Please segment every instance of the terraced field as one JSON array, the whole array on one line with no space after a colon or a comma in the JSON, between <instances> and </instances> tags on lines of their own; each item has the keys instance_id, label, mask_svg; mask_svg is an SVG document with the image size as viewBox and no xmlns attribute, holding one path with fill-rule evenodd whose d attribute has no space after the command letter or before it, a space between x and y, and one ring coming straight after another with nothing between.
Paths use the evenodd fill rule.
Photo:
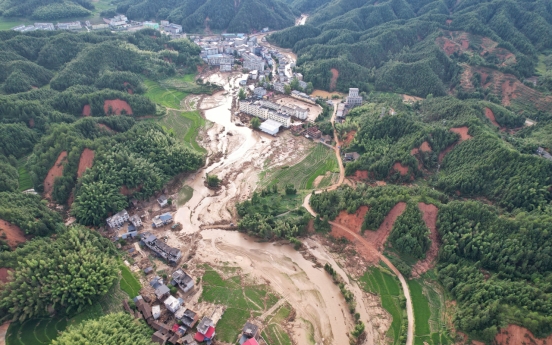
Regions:
<instances>
[{"instance_id":1,"label":"terraced field","mask_svg":"<svg viewBox=\"0 0 552 345\"><path fill-rule=\"evenodd\" d=\"M182 112L174 110L170 110L166 115L159 119L153 120L157 122L167 131L172 131L175 135L176 138L193 150L203 153L207 152L203 147L199 145L196 139L199 133L200 128L204 127L206 123L205 119L201 117L199 111Z\"/></svg>"},{"instance_id":2,"label":"terraced field","mask_svg":"<svg viewBox=\"0 0 552 345\"><path fill-rule=\"evenodd\" d=\"M361 284L366 291L377 294L381 297L382 307L390 313L392 317L392 323L387 335L393 340L392 344L402 344L401 337L403 333L405 338L406 335L406 315L401 298L403 295L397 278L381 268L371 267L366 272L360 280Z\"/></svg>"},{"instance_id":3,"label":"terraced field","mask_svg":"<svg viewBox=\"0 0 552 345\"><path fill-rule=\"evenodd\" d=\"M147 88L145 95L147 97L155 103L159 104L168 108L176 109L180 109L180 102L189 94L185 92L167 88L162 86L157 82L152 80L146 79L144 82L144 84Z\"/></svg>"},{"instance_id":4,"label":"terraced field","mask_svg":"<svg viewBox=\"0 0 552 345\"><path fill-rule=\"evenodd\" d=\"M408 282L412 298L415 317L415 334L414 345L443 345L455 343L447 335L444 319L444 308L440 294L434 289L432 285L423 280L412 280Z\"/></svg>"},{"instance_id":5,"label":"terraced field","mask_svg":"<svg viewBox=\"0 0 552 345\"><path fill-rule=\"evenodd\" d=\"M33 188L33 184L32 184L30 176L25 165L27 160L27 157L23 157L25 158L21 158L18 162L18 166L17 166L19 177L19 190L22 191Z\"/></svg>"},{"instance_id":6,"label":"terraced field","mask_svg":"<svg viewBox=\"0 0 552 345\"><path fill-rule=\"evenodd\" d=\"M279 168L269 171L265 174L261 183L262 187L268 187L274 185L278 185L279 189L284 189L286 185L292 184L298 190L306 190L313 189L313 184L316 178L320 175L325 175L327 171L339 173L338 165L334 151L321 144L317 144L308 156L296 165L289 167L285 167ZM328 180L324 183L330 183L332 180Z\"/></svg>"}]
</instances>

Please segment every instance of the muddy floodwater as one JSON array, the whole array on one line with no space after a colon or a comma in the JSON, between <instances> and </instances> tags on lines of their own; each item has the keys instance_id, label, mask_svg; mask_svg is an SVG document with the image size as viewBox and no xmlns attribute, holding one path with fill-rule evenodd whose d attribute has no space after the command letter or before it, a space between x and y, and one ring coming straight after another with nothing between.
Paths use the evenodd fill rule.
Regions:
<instances>
[{"instance_id":1,"label":"muddy floodwater","mask_svg":"<svg viewBox=\"0 0 552 345\"><path fill-rule=\"evenodd\" d=\"M239 232L216 229L237 222L234 209L236 203L250 198L259 181L259 175L263 170L279 166L296 164L307 156L314 144L303 137L295 138L287 131L273 137L236 124L231 111L233 97L237 96L239 81L246 76L239 74L218 73L209 77L208 81L223 85L225 90L211 96L205 97L199 106L208 121L213 124L203 135L202 144L209 150L206 167L188 178L184 183L194 190L192 198L177 210L175 220L183 225L183 233L201 233L197 251L201 261L216 265L224 262L240 267L244 273L269 282L270 286L295 309L297 315L289 332L295 344L301 345L314 344L348 344L348 334L354 327L354 321L338 287L327 273L290 246L279 243L262 243ZM390 323L389 317L376 298L362 291L355 282L350 282L347 274L339 266L321 244L312 239L304 241L308 251L323 265L329 261L345 281L349 283L348 289L354 293L357 301L357 310L366 326L367 337L364 344L384 344L386 332ZM205 187L205 177L207 173L216 175L223 181L220 189L215 191ZM168 231L171 243L180 245L177 235Z\"/></svg>"}]
</instances>

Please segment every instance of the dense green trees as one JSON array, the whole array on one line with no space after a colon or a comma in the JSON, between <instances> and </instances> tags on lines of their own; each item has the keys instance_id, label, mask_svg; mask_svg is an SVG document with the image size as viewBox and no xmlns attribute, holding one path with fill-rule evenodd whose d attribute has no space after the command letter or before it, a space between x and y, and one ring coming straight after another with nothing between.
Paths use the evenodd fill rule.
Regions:
<instances>
[{"instance_id":1,"label":"dense green trees","mask_svg":"<svg viewBox=\"0 0 552 345\"><path fill-rule=\"evenodd\" d=\"M244 0L237 3L230 0L215 1L211 0L187 0L183 1L165 0L161 1L147 0L118 0L117 5L117 11L125 13L130 19L166 19L182 25L185 32L197 32L206 29L233 32L249 32L253 30L258 31L265 27L273 29L280 29L294 25L294 18L297 13L280 1L256 0Z\"/></svg>"},{"instance_id":2,"label":"dense green trees","mask_svg":"<svg viewBox=\"0 0 552 345\"><path fill-rule=\"evenodd\" d=\"M526 2L506 1L464 1L458 4L439 0L389 0L381 2L353 0L323 1L296 0L289 3L294 7L308 10L315 9L304 27L292 27L270 36L269 40L284 47L292 48L298 55L298 68L316 88L330 89L335 84L331 81L330 68L335 68L340 72L337 82L337 90L344 91L353 84L368 92L371 86L380 90L407 93L424 97L429 94L442 95L460 83L458 63L489 67L521 78L533 75L537 60L537 53L552 48L552 41L547 34L552 28L550 17L551 9L546 0ZM446 35L449 30L454 32L463 31L480 37L470 37L469 47L475 54L456 53L448 56L436 46L436 37ZM482 35L498 43L498 48L505 49L515 55L515 61L506 65L500 61L498 52L489 51L485 53L480 46ZM347 72L353 69L364 73L351 74ZM463 92L460 88L456 88L457 93Z\"/></svg>"},{"instance_id":3,"label":"dense green trees","mask_svg":"<svg viewBox=\"0 0 552 345\"><path fill-rule=\"evenodd\" d=\"M40 197L36 195L19 193L0 192L0 219L7 221L20 227L27 235L40 236L46 236L59 231L63 226L62 218L60 214L49 209L45 203L41 201Z\"/></svg>"},{"instance_id":4,"label":"dense green trees","mask_svg":"<svg viewBox=\"0 0 552 345\"><path fill-rule=\"evenodd\" d=\"M7 17L26 17L28 16L34 19L45 20L52 20L73 17L78 17L87 16L91 14L90 10L94 10L94 6L91 1L85 0L71 0L63 2L52 0L24 0L20 1L12 0L2 2L0 9L0 13Z\"/></svg>"},{"instance_id":5,"label":"dense green trees","mask_svg":"<svg viewBox=\"0 0 552 345\"><path fill-rule=\"evenodd\" d=\"M388 240L392 244L393 248L400 252L414 257L420 259L424 258L426 253L430 246L431 242L429 238L429 231L422 218L422 213L415 202L409 202L405 211L398 217L393 226L393 228Z\"/></svg>"},{"instance_id":6,"label":"dense green trees","mask_svg":"<svg viewBox=\"0 0 552 345\"><path fill-rule=\"evenodd\" d=\"M5 253L2 261L6 260L13 263L13 258L17 258L16 265L8 265L15 269L12 280L5 284L0 292L0 309L3 321L10 320L17 320L21 321L30 318L48 315L54 311L62 314L81 311L85 306L90 305L94 299L105 294L112 285L117 277L117 266L113 256L112 244L101 236L83 227L72 227L61 233L55 241L47 240L36 240L28 244L23 248L11 253Z\"/></svg>"},{"instance_id":7,"label":"dense green trees","mask_svg":"<svg viewBox=\"0 0 552 345\"><path fill-rule=\"evenodd\" d=\"M59 337L52 342L53 345L84 345L92 343L110 345L152 345L150 340L152 332L146 324L135 319L131 316L125 313L116 313L107 315L95 320L89 320L81 323L77 326L72 327L63 332Z\"/></svg>"},{"instance_id":8,"label":"dense green trees","mask_svg":"<svg viewBox=\"0 0 552 345\"><path fill-rule=\"evenodd\" d=\"M10 192L17 191L19 184L18 177L19 175L17 169L8 163L4 161L0 161L0 192L8 191ZM0 156L1 158L5 158Z\"/></svg>"}]
</instances>

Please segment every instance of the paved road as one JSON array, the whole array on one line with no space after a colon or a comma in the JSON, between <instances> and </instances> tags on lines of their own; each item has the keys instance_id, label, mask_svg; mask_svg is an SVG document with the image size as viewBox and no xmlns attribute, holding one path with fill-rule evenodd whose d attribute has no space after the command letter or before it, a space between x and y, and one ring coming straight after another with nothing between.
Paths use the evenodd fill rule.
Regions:
<instances>
[{"instance_id":1,"label":"paved road","mask_svg":"<svg viewBox=\"0 0 552 345\"><path fill-rule=\"evenodd\" d=\"M330 222L330 224L339 228L353 236L363 246L370 251L376 253L382 262L383 261L397 276L403 289L406 301L407 317L408 321L406 345L413 345L414 333L414 318L412 302L408 285L404 277L392 263L381 253L377 250L373 244L369 242L357 233L338 223ZM335 190L343 184L345 176L345 170L342 161L339 148L341 145L336 131L334 129L334 137L336 144L335 150L340 169L340 177L338 182L324 190L328 191ZM310 199L312 194L308 194L304 199L303 206L312 216L316 217L317 214L310 205ZM334 111L331 119L332 125L335 129L335 120L337 108L337 104L334 104ZM313 193L317 194L322 193L322 190L318 190Z\"/></svg>"}]
</instances>

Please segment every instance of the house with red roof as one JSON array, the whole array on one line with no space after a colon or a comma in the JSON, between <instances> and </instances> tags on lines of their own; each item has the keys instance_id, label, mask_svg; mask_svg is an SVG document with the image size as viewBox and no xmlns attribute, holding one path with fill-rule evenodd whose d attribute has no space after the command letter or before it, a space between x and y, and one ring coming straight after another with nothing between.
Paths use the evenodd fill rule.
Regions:
<instances>
[{"instance_id":1,"label":"house with red roof","mask_svg":"<svg viewBox=\"0 0 552 345\"><path fill-rule=\"evenodd\" d=\"M209 318L207 317L203 317L203 318L197 327L197 331L194 337L195 340L199 342L206 342L210 344L215 335L215 325L213 321Z\"/></svg>"}]
</instances>

